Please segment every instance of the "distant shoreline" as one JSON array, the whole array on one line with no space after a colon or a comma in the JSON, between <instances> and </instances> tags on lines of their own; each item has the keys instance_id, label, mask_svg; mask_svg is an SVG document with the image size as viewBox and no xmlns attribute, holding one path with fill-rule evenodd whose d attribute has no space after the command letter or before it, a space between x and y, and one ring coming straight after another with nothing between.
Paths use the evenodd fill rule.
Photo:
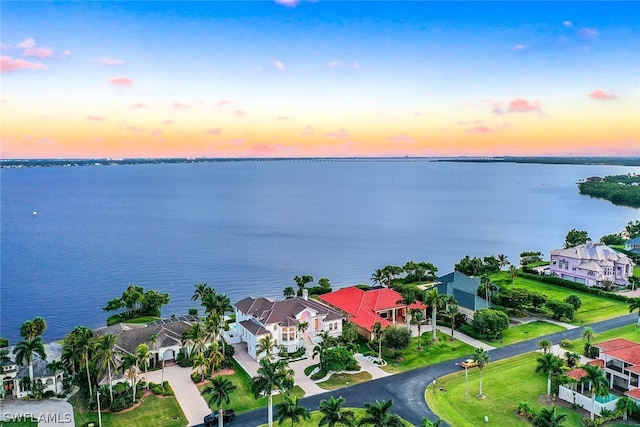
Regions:
<instances>
[{"instance_id":1,"label":"distant shoreline","mask_svg":"<svg viewBox=\"0 0 640 427\"><path fill-rule=\"evenodd\" d=\"M62 167L83 166L105 166L155 164L190 163L239 162L284 161L327 162L462 162L485 163L522 163L576 165L604 165L627 166L640 166L640 157L514 157L510 156L498 157L410 157L315 157L293 158L157 158L139 158L117 159L100 158L88 159L16 159L0 160L0 168Z\"/></svg>"}]
</instances>

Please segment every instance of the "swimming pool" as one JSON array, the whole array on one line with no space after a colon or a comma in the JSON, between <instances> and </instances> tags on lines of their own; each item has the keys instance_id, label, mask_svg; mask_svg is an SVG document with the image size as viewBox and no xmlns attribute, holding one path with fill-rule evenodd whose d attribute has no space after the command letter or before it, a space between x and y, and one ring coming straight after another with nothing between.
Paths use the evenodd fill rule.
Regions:
<instances>
[{"instance_id":1,"label":"swimming pool","mask_svg":"<svg viewBox=\"0 0 640 427\"><path fill-rule=\"evenodd\" d=\"M610 393L606 396L596 396L596 401L603 404L611 402L617 399L619 396Z\"/></svg>"}]
</instances>

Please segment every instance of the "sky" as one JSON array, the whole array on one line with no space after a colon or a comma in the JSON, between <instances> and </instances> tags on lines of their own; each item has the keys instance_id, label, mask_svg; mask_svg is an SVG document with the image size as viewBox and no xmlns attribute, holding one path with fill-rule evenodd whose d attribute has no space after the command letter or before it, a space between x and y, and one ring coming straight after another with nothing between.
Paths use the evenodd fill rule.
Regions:
<instances>
[{"instance_id":1,"label":"sky","mask_svg":"<svg viewBox=\"0 0 640 427\"><path fill-rule=\"evenodd\" d=\"M174 2L2 1L0 5L0 91L1 103L0 154L3 159L34 158L227 157L472 156L640 156L640 2L571 2L299 1Z\"/></svg>"}]
</instances>

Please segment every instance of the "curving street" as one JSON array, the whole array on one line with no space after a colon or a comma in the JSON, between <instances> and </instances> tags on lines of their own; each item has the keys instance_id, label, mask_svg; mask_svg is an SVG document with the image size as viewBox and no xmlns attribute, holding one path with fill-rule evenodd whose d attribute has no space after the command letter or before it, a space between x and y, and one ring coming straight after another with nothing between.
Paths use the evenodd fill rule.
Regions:
<instances>
[{"instance_id":1,"label":"curving street","mask_svg":"<svg viewBox=\"0 0 640 427\"><path fill-rule=\"evenodd\" d=\"M331 396L343 396L346 400L346 406L361 407L367 402L392 399L394 403L392 411L417 426L423 417L435 419L435 415L428 406L424 398L425 389L433 380L448 374L460 371L459 363L465 358L459 358L434 365L370 381L335 391L319 394L301 399L301 404L313 410L317 409L320 401ZM582 327L576 328L536 338L489 351L491 362L537 350L537 342L543 338L549 339L553 344L557 344L563 339L576 339L581 337ZM267 408L261 408L237 416L232 424L244 426L257 426L267 422ZM625 316L587 325L593 328L596 333L635 323L637 315L631 314ZM440 426L448 426L443 420Z\"/></svg>"}]
</instances>

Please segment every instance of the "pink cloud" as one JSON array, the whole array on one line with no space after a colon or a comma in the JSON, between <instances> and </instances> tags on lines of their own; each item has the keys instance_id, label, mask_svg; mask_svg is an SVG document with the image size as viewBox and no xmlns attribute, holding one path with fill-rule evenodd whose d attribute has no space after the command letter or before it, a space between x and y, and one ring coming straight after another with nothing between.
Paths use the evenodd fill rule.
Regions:
<instances>
[{"instance_id":1,"label":"pink cloud","mask_svg":"<svg viewBox=\"0 0 640 427\"><path fill-rule=\"evenodd\" d=\"M34 71L37 70L43 70L47 68L43 63L32 62L19 58L15 59L11 57L7 56L0 56L0 73L9 72L18 70L22 69L26 69Z\"/></svg>"},{"instance_id":2,"label":"pink cloud","mask_svg":"<svg viewBox=\"0 0 640 427\"><path fill-rule=\"evenodd\" d=\"M285 71L285 66L283 62L279 61L274 61L273 64L273 66L277 69L281 71Z\"/></svg>"},{"instance_id":3,"label":"pink cloud","mask_svg":"<svg viewBox=\"0 0 640 427\"><path fill-rule=\"evenodd\" d=\"M238 117L243 117L247 115L248 113L246 111L242 110L234 110L232 114Z\"/></svg>"},{"instance_id":4,"label":"pink cloud","mask_svg":"<svg viewBox=\"0 0 640 427\"><path fill-rule=\"evenodd\" d=\"M107 78L107 81L111 84L119 86L128 86L132 85L134 81L130 78L129 77L125 77L119 76L121 77L111 77Z\"/></svg>"},{"instance_id":5,"label":"pink cloud","mask_svg":"<svg viewBox=\"0 0 640 427\"><path fill-rule=\"evenodd\" d=\"M583 28L579 30L578 29L578 34L580 37L594 39L599 37L599 32L596 30L588 28Z\"/></svg>"},{"instance_id":6,"label":"pink cloud","mask_svg":"<svg viewBox=\"0 0 640 427\"><path fill-rule=\"evenodd\" d=\"M294 7L298 5L299 4L299 0L275 0L275 3L288 7Z\"/></svg>"},{"instance_id":7,"label":"pink cloud","mask_svg":"<svg viewBox=\"0 0 640 427\"><path fill-rule=\"evenodd\" d=\"M110 66L122 65L124 62L124 60L107 57L102 57L97 59L97 62L104 65L112 65Z\"/></svg>"},{"instance_id":8,"label":"pink cloud","mask_svg":"<svg viewBox=\"0 0 640 427\"><path fill-rule=\"evenodd\" d=\"M188 109L189 107L188 105L178 102L174 102L171 107L171 109L176 110L181 110Z\"/></svg>"},{"instance_id":9,"label":"pink cloud","mask_svg":"<svg viewBox=\"0 0 640 427\"><path fill-rule=\"evenodd\" d=\"M102 121L106 120L106 117L102 116L86 115L88 116L85 116L86 119L92 121Z\"/></svg>"},{"instance_id":10,"label":"pink cloud","mask_svg":"<svg viewBox=\"0 0 640 427\"><path fill-rule=\"evenodd\" d=\"M27 49L32 48L36 46L36 43L34 39L32 38L28 38L18 44L17 47L23 49Z\"/></svg>"},{"instance_id":11,"label":"pink cloud","mask_svg":"<svg viewBox=\"0 0 640 427\"><path fill-rule=\"evenodd\" d=\"M253 146L250 151L256 153L264 154L265 153L272 153L276 151L276 149L272 146L262 143L260 143Z\"/></svg>"},{"instance_id":12,"label":"pink cloud","mask_svg":"<svg viewBox=\"0 0 640 427\"><path fill-rule=\"evenodd\" d=\"M514 112L519 113L534 112L536 111L541 112L541 105L538 100L534 101L528 101L524 99L518 98L509 102L509 106L508 111L510 113Z\"/></svg>"},{"instance_id":13,"label":"pink cloud","mask_svg":"<svg viewBox=\"0 0 640 427\"><path fill-rule=\"evenodd\" d=\"M486 126L478 126L473 128L472 128L465 131L466 133L471 134L486 134L494 132L489 128Z\"/></svg>"},{"instance_id":14,"label":"pink cloud","mask_svg":"<svg viewBox=\"0 0 640 427\"><path fill-rule=\"evenodd\" d=\"M335 68L340 67L342 65L342 61L340 60L332 60L334 61L330 61L328 65L330 66L328 67Z\"/></svg>"},{"instance_id":15,"label":"pink cloud","mask_svg":"<svg viewBox=\"0 0 640 427\"><path fill-rule=\"evenodd\" d=\"M386 138L388 142L394 143L410 143L415 142L415 140L406 134L400 134L398 135L389 136Z\"/></svg>"},{"instance_id":16,"label":"pink cloud","mask_svg":"<svg viewBox=\"0 0 640 427\"><path fill-rule=\"evenodd\" d=\"M149 108L148 105L145 104L140 102L136 102L129 108L134 109L142 109Z\"/></svg>"},{"instance_id":17,"label":"pink cloud","mask_svg":"<svg viewBox=\"0 0 640 427\"><path fill-rule=\"evenodd\" d=\"M221 130L220 128L216 128L214 129L209 129L205 131L206 136L207 135L216 136L221 135Z\"/></svg>"},{"instance_id":18,"label":"pink cloud","mask_svg":"<svg viewBox=\"0 0 640 427\"><path fill-rule=\"evenodd\" d=\"M601 100L609 101L610 100L614 100L618 98L617 95L608 93L600 89L597 89L589 94L588 96L594 99Z\"/></svg>"},{"instance_id":19,"label":"pink cloud","mask_svg":"<svg viewBox=\"0 0 640 427\"><path fill-rule=\"evenodd\" d=\"M21 42L16 46L19 48L24 49L23 54L25 56L35 56L40 58L44 58L53 56L53 51L48 48L40 48L36 46L36 41L32 38L28 38Z\"/></svg>"},{"instance_id":20,"label":"pink cloud","mask_svg":"<svg viewBox=\"0 0 640 427\"><path fill-rule=\"evenodd\" d=\"M220 107L226 106L231 104L234 102L231 100L221 100L216 103L215 106Z\"/></svg>"},{"instance_id":21,"label":"pink cloud","mask_svg":"<svg viewBox=\"0 0 640 427\"><path fill-rule=\"evenodd\" d=\"M342 128L335 132L329 132L325 134L327 137L334 138L347 138L350 136L349 135L346 129Z\"/></svg>"}]
</instances>

